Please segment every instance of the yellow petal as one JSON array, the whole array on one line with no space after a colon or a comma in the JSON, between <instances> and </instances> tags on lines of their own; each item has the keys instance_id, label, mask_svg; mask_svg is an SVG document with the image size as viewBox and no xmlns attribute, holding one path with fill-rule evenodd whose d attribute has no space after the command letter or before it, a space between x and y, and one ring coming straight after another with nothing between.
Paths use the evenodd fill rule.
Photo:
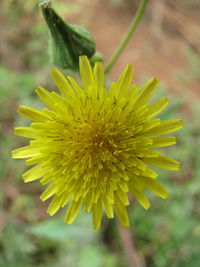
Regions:
<instances>
[{"instance_id":1,"label":"yellow petal","mask_svg":"<svg viewBox=\"0 0 200 267\"><path fill-rule=\"evenodd\" d=\"M24 173L22 176L25 182L26 184L26 182L30 182L40 178L45 174L47 173L47 171L42 164L38 165L37 165L33 167Z\"/></svg>"},{"instance_id":2,"label":"yellow petal","mask_svg":"<svg viewBox=\"0 0 200 267\"><path fill-rule=\"evenodd\" d=\"M48 205L47 213L51 216L52 216L58 211L61 206L60 207L61 197L59 196L55 196L52 200L49 206Z\"/></svg>"},{"instance_id":3,"label":"yellow petal","mask_svg":"<svg viewBox=\"0 0 200 267\"><path fill-rule=\"evenodd\" d=\"M146 158L157 158L160 154L160 152L152 150L145 150L147 151L142 152L144 151L140 152L142 153L142 159L143 157Z\"/></svg>"},{"instance_id":4,"label":"yellow petal","mask_svg":"<svg viewBox=\"0 0 200 267\"><path fill-rule=\"evenodd\" d=\"M106 197L103 197L103 203L105 208L106 214L108 218L113 218L114 216L113 209L113 205L109 203Z\"/></svg>"},{"instance_id":5,"label":"yellow petal","mask_svg":"<svg viewBox=\"0 0 200 267\"><path fill-rule=\"evenodd\" d=\"M114 191L113 193L114 189L112 187L112 183L109 183L107 186L106 191L106 195L107 199L110 204L114 204Z\"/></svg>"},{"instance_id":6,"label":"yellow petal","mask_svg":"<svg viewBox=\"0 0 200 267\"><path fill-rule=\"evenodd\" d=\"M69 201L72 201L73 197L72 198L72 194L67 194L64 192L61 196L60 206L63 208Z\"/></svg>"},{"instance_id":7,"label":"yellow petal","mask_svg":"<svg viewBox=\"0 0 200 267\"><path fill-rule=\"evenodd\" d=\"M166 137L159 137L151 138L153 142L151 146L152 147L164 147L169 146L175 144L176 144L176 137L173 137L170 136Z\"/></svg>"},{"instance_id":8,"label":"yellow petal","mask_svg":"<svg viewBox=\"0 0 200 267\"><path fill-rule=\"evenodd\" d=\"M64 98L55 92L54 91L50 93L51 97L54 99L55 103L55 104L63 106L64 105L66 105L66 98ZM73 92L74 94L76 93L74 92Z\"/></svg>"},{"instance_id":9,"label":"yellow petal","mask_svg":"<svg viewBox=\"0 0 200 267\"><path fill-rule=\"evenodd\" d=\"M104 73L103 66L101 62L96 62L94 68L94 82L96 86L100 91L104 86Z\"/></svg>"},{"instance_id":10,"label":"yellow petal","mask_svg":"<svg viewBox=\"0 0 200 267\"><path fill-rule=\"evenodd\" d=\"M26 159L26 164L27 166L36 164L41 163L41 162L46 160L49 155L44 153L40 153L42 154L39 154L35 156L34 156L31 158L27 160Z\"/></svg>"},{"instance_id":11,"label":"yellow petal","mask_svg":"<svg viewBox=\"0 0 200 267\"><path fill-rule=\"evenodd\" d=\"M139 190L131 184L129 184L129 187L130 191L136 199L144 208L144 209L148 209L150 207L150 203L148 199L144 193L143 192Z\"/></svg>"},{"instance_id":12,"label":"yellow petal","mask_svg":"<svg viewBox=\"0 0 200 267\"><path fill-rule=\"evenodd\" d=\"M108 92L108 97L110 97L112 99L116 94L117 88L117 84L114 82L112 82Z\"/></svg>"},{"instance_id":13,"label":"yellow petal","mask_svg":"<svg viewBox=\"0 0 200 267\"><path fill-rule=\"evenodd\" d=\"M40 99L48 106L51 108L53 108L55 103L54 99L52 98L51 93L46 90L40 86L35 90L35 91Z\"/></svg>"},{"instance_id":14,"label":"yellow petal","mask_svg":"<svg viewBox=\"0 0 200 267\"><path fill-rule=\"evenodd\" d=\"M46 115L42 112L32 108L21 105L20 105L18 109L18 113L19 113L24 116L34 121L45 122L49 120L50 118L50 117Z\"/></svg>"},{"instance_id":15,"label":"yellow petal","mask_svg":"<svg viewBox=\"0 0 200 267\"><path fill-rule=\"evenodd\" d=\"M97 230L100 228L102 217L102 201L100 198L97 203L93 203L92 209L93 221L93 228Z\"/></svg>"},{"instance_id":16,"label":"yellow petal","mask_svg":"<svg viewBox=\"0 0 200 267\"><path fill-rule=\"evenodd\" d=\"M52 179L52 175L50 174L51 175L44 176L40 181L41 185L45 185L49 183Z\"/></svg>"},{"instance_id":17,"label":"yellow petal","mask_svg":"<svg viewBox=\"0 0 200 267\"><path fill-rule=\"evenodd\" d=\"M129 205L129 202L128 197L126 192L125 194L122 190L118 189L115 193L115 196L117 196L123 204L125 206ZM128 190L128 185L127 187L127 192Z\"/></svg>"},{"instance_id":18,"label":"yellow petal","mask_svg":"<svg viewBox=\"0 0 200 267\"><path fill-rule=\"evenodd\" d=\"M58 69L55 68L50 71L50 73L52 78L54 82L62 94L67 97L71 94L74 95L74 91L71 86L67 79L65 77Z\"/></svg>"},{"instance_id":19,"label":"yellow petal","mask_svg":"<svg viewBox=\"0 0 200 267\"><path fill-rule=\"evenodd\" d=\"M27 146L23 147L16 149L12 151L12 158L28 158L34 156L36 156L40 154L40 150L39 152L40 149L36 147L37 148L34 148L30 146Z\"/></svg>"},{"instance_id":20,"label":"yellow petal","mask_svg":"<svg viewBox=\"0 0 200 267\"><path fill-rule=\"evenodd\" d=\"M148 164L161 168L171 170L179 170L180 166L180 163L177 161L172 159L165 156L160 155L156 158L143 158L143 161Z\"/></svg>"},{"instance_id":21,"label":"yellow petal","mask_svg":"<svg viewBox=\"0 0 200 267\"><path fill-rule=\"evenodd\" d=\"M166 98L168 97L166 97L159 99L159 100L152 104L148 106L149 110L147 115L147 119L151 118L155 116L161 112L169 103L168 99Z\"/></svg>"},{"instance_id":22,"label":"yellow petal","mask_svg":"<svg viewBox=\"0 0 200 267\"><path fill-rule=\"evenodd\" d=\"M94 82L95 86L97 89L98 94L100 99L103 99L105 97L106 93L106 89L104 87L104 73L103 66L101 62L96 62L95 64L94 71L94 75L93 73L94 78Z\"/></svg>"},{"instance_id":23,"label":"yellow petal","mask_svg":"<svg viewBox=\"0 0 200 267\"><path fill-rule=\"evenodd\" d=\"M148 167L143 171L141 171L141 173L142 175L150 177L154 179L159 175L150 168Z\"/></svg>"},{"instance_id":24,"label":"yellow petal","mask_svg":"<svg viewBox=\"0 0 200 267\"><path fill-rule=\"evenodd\" d=\"M156 180L149 177L140 177L142 184L143 182L144 187L148 189L154 193L162 198L166 199L167 198L169 194L167 190L158 182Z\"/></svg>"},{"instance_id":25,"label":"yellow petal","mask_svg":"<svg viewBox=\"0 0 200 267\"><path fill-rule=\"evenodd\" d=\"M78 84L72 77L68 76L67 77L67 78L69 81L73 89L77 94L78 92L80 96L83 91L82 89Z\"/></svg>"},{"instance_id":26,"label":"yellow petal","mask_svg":"<svg viewBox=\"0 0 200 267\"><path fill-rule=\"evenodd\" d=\"M50 185L49 185L41 195L40 198L43 202L44 201L51 197L52 195L56 193L58 186L57 184L53 183Z\"/></svg>"},{"instance_id":27,"label":"yellow petal","mask_svg":"<svg viewBox=\"0 0 200 267\"><path fill-rule=\"evenodd\" d=\"M20 136L22 136L28 138L35 139L39 137L38 131L30 127L18 127L14 129L14 134Z\"/></svg>"},{"instance_id":28,"label":"yellow petal","mask_svg":"<svg viewBox=\"0 0 200 267\"><path fill-rule=\"evenodd\" d=\"M141 106L147 103L152 96L155 90L158 85L159 81L155 78L152 78L139 90L135 97L134 105L134 109L136 109Z\"/></svg>"},{"instance_id":29,"label":"yellow petal","mask_svg":"<svg viewBox=\"0 0 200 267\"><path fill-rule=\"evenodd\" d=\"M130 89L128 93L128 97L127 95L128 99L132 100L130 99L134 99L134 95L135 95L139 87L138 84L134 84Z\"/></svg>"},{"instance_id":30,"label":"yellow petal","mask_svg":"<svg viewBox=\"0 0 200 267\"><path fill-rule=\"evenodd\" d=\"M93 79L92 70L90 63L87 57L85 56L80 56L79 59L79 65L81 78L83 86L83 88L87 90L93 83Z\"/></svg>"},{"instance_id":31,"label":"yellow petal","mask_svg":"<svg viewBox=\"0 0 200 267\"><path fill-rule=\"evenodd\" d=\"M134 69L132 65L128 64L125 68L120 77L118 82L117 83L117 89L116 96L119 100L122 96L126 95L127 92L131 85L132 80L133 76L133 71Z\"/></svg>"},{"instance_id":32,"label":"yellow petal","mask_svg":"<svg viewBox=\"0 0 200 267\"><path fill-rule=\"evenodd\" d=\"M92 196L89 194L88 194L85 199L84 202L84 211L86 212L90 212L92 205Z\"/></svg>"},{"instance_id":33,"label":"yellow petal","mask_svg":"<svg viewBox=\"0 0 200 267\"><path fill-rule=\"evenodd\" d=\"M119 190L123 192L121 193L125 193L128 192L128 190L127 183L122 180L118 183L118 185L121 190ZM125 194L125 195L126 195L127 194Z\"/></svg>"},{"instance_id":34,"label":"yellow petal","mask_svg":"<svg viewBox=\"0 0 200 267\"><path fill-rule=\"evenodd\" d=\"M183 124L181 119L177 119L173 120L167 120L160 123L161 124L141 134L143 136L157 136L167 134L171 132L177 131L183 127Z\"/></svg>"},{"instance_id":35,"label":"yellow petal","mask_svg":"<svg viewBox=\"0 0 200 267\"><path fill-rule=\"evenodd\" d=\"M116 194L115 196L115 210L118 217L122 225L122 226L127 227L131 226L130 225L128 216L127 211L124 205L121 201L117 196Z\"/></svg>"},{"instance_id":36,"label":"yellow petal","mask_svg":"<svg viewBox=\"0 0 200 267\"><path fill-rule=\"evenodd\" d=\"M81 208L82 204L82 200L81 198L77 201L72 201L69 207L68 208L67 213L65 219L65 223L70 224L75 220Z\"/></svg>"},{"instance_id":37,"label":"yellow petal","mask_svg":"<svg viewBox=\"0 0 200 267\"><path fill-rule=\"evenodd\" d=\"M143 123L143 126L142 133L148 131L153 128L159 125L160 125L161 121L160 123L160 119L156 119L148 121L147 121Z\"/></svg>"}]
</instances>

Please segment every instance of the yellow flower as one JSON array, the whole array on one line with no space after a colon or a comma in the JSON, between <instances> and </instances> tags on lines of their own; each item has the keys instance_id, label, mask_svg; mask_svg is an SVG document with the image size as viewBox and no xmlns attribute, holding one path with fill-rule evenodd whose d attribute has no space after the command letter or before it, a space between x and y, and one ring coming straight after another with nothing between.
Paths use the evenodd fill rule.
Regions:
<instances>
[{"instance_id":1,"label":"yellow flower","mask_svg":"<svg viewBox=\"0 0 200 267\"><path fill-rule=\"evenodd\" d=\"M71 224L78 214L83 205L85 212L92 212L94 229L99 229L104 209L108 218L114 218L114 209L123 227L129 227L129 221L126 208L129 204L128 193L130 192L146 210L150 207L149 201L145 195L143 190L148 189L162 198L167 198L169 192L156 180L157 174L148 166L151 165L170 170L179 170L179 162L160 154L152 148L169 146L176 143L176 138L171 136L157 137L178 130L183 126L180 119L161 121L157 118L152 119L168 105L168 101L165 97L151 104L147 104L158 84L158 80L152 77L140 90L136 84L131 85L133 73L133 65L127 65L117 83L112 83L108 92L104 87L104 73L102 64L98 61L92 69L86 56L81 56L80 61L80 73L82 81L82 88L70 77L64 77L62 73L56 69L51 70L52 78L63 96L61 96L55 92L49 92L41 87L36 88L36 93L49 108L44 108L41 112L27 106L20 106L18 112L24 116L34 121L29 127L19 127L15 129L15 134L32 139L29 145L13 151L13 158L30 158L26 160L27 165L36 165L23 174L24 182L30 182L39 178L42 185L50 184L40 197L43 201L54 196L48 208L48 214L53 215L62 207L69 203L65 222Z\"/></svg>"}]
</instances>

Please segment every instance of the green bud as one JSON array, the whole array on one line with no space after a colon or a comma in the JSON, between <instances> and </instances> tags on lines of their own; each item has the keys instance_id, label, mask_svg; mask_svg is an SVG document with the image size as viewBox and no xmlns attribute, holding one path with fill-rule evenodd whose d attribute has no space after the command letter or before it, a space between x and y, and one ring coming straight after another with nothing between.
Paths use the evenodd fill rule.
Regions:
<instances>
[{"instance_id":1,"label":"green bud","mask_svg":"<svg viewBox=\"0 0 200 267\"><path fill-rule=\"evenodd\" d=\"M84 28L82 26L69 24L64 21L54 10L51 6L50 1L43 1L40 5L42 12L47 24L51 34L52 40L50 48L52 53L53 63L61 68L66 69L77 70L79 65L79 56L86 55L90 59L94 55L95 51L95 42L90 33Z\"/></svg>"},{"instance_id":2,"label":"green bud","mask_svg":"<svg viewBox=\"0 0 200 267\"><path fill-rule=\"evenodd\" d=\"M103 55L99 52L95 52L95 54L90 58L90 62L93 67L95 64L95 62L103 62Z\"/></svg>"}]
</instances>

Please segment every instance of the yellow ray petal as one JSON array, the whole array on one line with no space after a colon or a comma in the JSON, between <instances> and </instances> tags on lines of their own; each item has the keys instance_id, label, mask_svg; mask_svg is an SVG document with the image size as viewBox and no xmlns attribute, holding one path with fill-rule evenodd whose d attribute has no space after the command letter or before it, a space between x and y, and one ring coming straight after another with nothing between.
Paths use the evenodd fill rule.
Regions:
<instances>
[{"instance_id":1,"label":"yellow ray petal","mask_svg":"<svg viewBox=\"0 0 200 267\"><path fill-rule=\"evenodd\" d=\"M51 202L49 206L48 205L47 213L51 216L52 216L58 211L60 207L60 203L62 198L59 196L54 196L54 197Z\"/></svg>"},{"instance_id":2,"label":"yellow ray petal","mask_svg":"<svg viewBox=\"0 0 200 267\"><path fill-rule=\"evenodd\" d=\"M162 198L166 199L167 198L169 194L167 190L158 182L156 180L149 177L142 177L144 176L140 177L142 184L143 182L144 187L148 189L154 193Z\"/></svg>"},{"instance_id":3,"label":"yellow ray petal","mask_svg":"<svg viewBox=\"0 0 200 267\"><path fill-rule=\"evenodd\" d=\"M127 193L128 192L128 188L127 183L122 180L118 183L118 185L120 189L121 192L122 190L122 193Z\"/></svg>"},{"instance_id":4,"label":"yellow ray petal","mask_svg":"<svg viewBox=\"0 0 200 267\"><path fill-rule=\"evenodd\" d=\"M100 228L102 217L102 201L100 198L97 203L93 203L92 209L93 221L93 225L94 229L98 230Z\"/></svg>"},{"instance_id":5,"label":"yellow ray petal","mask_svg":"<svg viewBox=\"0 0 200 267\"><path fill-rule=\"evenodd\" d=\"M51 120L51 118L42 112L32 108L21 105L20 105L18 109L18 113L19 113L24 116L30 119L31 120L35 121L44 122L48 121L50 118Z\"/></svg>"},{"instance_id":6,"label":"yellow ray petal","mask_svg":"<svg viewBox=\"0 0 200 267\"><path fill-rule=\"evenodd\" d=\"M92 195L89 193L86 197L84 201L84 211L86 212L90 212L90 211L92 207L93 202L92 201Z\"/></svg>"},{"instance_id":7,"label":"yellow ray petal","mask_svg":"<svg viewBox=\"0 0 200 267\"><path fill-rule=\"evenodd\" d=\"M109 203L106 197L104 195L103 199L103 203L105 208L106 214L108 218L113 218L114 217L113 206L113 205Z\"/></svg>"},{"instance_id":8,"label":"yellow ray petal","mask_svg":"<svg viewBox=\"0 0 200 267\"><path fill-rule=\"evenodd\" d=\"M117 191L116 189L115 196L117 196L118 200L119 198L120 200L123 204L125 206L129 205L129 202L128 197L126 192L125 194L122 190L118 189ZM126 184L127 188L127 192L128 191L128 187Z\"/></svg>"},{"instance_id":9,"label":"yellow ray petal","mask_svg":"<svg viewBox=\"0 0 200 267\"><path fill-rule=\"evenodd\" d=\"M72 201L69 207L68 208L67 213L65 219L65 223L70 224L75 220L81 208L82 204L82 200L81 198L77 201Z\"/></svg>"},{"instance_id":10,"label":"yellow ray petal","mask_svg":"<svg viewBox=\"0 0 200 267\"><path fill-rule=\"evenodd\" d=\"M68 202L72 201L73 197L72 194L66 194L66 192L65 192L61 195L61 199L60 206L63 208Z\"/></svg>"},{"instance_id":11,"label":"yellow ray petal","mask_svg":"<svg viewBox=\"0 0 200 267\"><path fill-rule=\"evenodd\" d=\"M68 76L67 77L67 78L69 81L73 89L76 93L79 93L79 95L84 91L82 89L78 84L72 77ZM75 100L75 99L76 98L72 99Z\"/></svg>"},{"instance_id":12,"label":"yellow ray petal","mask_svg":"<svg viewBox=\"0 0 200 267\"><path fill-rule=\"evenodd\" d=\"M50 73L52 78L57 87L63 95L64 96L68 97L70 95L74 95L74 93L75 93L67 79L65 77L58 69L55 68L50 71Z\"/></svg>"},{"instance_id":13,"label":"yellow ray petal","mask_svg":"<svg viewBox=\"0 0 200 267\"><path fill-rule=\"evenodd\" d=\"M128 89L130 88L133 76L133 71L134 69L132 65L128 64L125 68L120 77L118 83L117 81L117 86L116 97L119 99L123 96L127 94Z\"/></svg>"},{"instance_id":14,"label":"yellow ray petal","mask_svg":"<svg viewBox=\"0 0 200 267\"><path fill-rule=\"evenodd\" d=\"M134 187L132 183L129 183L129 187L130 191L136 199L144 208L144 209L148 209L150 207L150 203L148 199L144 193L136 188L137 187Z\"/></svg>"},{"instance_id":15,"label":"yellow ray petal","mask_svg":"<svg viewBox=\"0 0 200 267\"><path fill-rule=\"evenodd\" d=\"M28 138L35 139L39 137L39 132L36 130L30 127L18 127L14 129L14 134L20 136L22 136Z\"/></svg>"},{"instance_id":16,"label":"yellow ray petal","mask_svg":"<svg viewBox=\"0 0 200 267\"><path fill-rule=\"evenodd\" d=\"M139 87L138 84L134 84L130 89L128 93L128 97L127 95L128 99L132 99L133 100L136 93Z\"/></svg>"},{"instance_id":17,"label":"yellow ray petal","mask_svg":"<svg viewBox=\"0 0 200 267\"><path fill-rule=\"evenodd\" d=\"M94 72L93 70L94 74L93 73L94 77L94 82L96 86L98 89L99 90L104 87L104 73L103 66L101 62L96 62L94 68Z\"/></svg>"},{"instance_id":18,"label":"yellow ray petal","mask_svg":"<svg viewBox=\"0 0 200 267\"><path fill-rule=\"evenodd\" d=\"M94 71L94 75L93 73L94 78L94 82L95 86L97 89L98 94L100 99L103 99L105 97L106 93L106 89L104 87L104 73L103 66L101 62L96 62L95 64Z\"/></svg>"},{"instance_id":19,"label":"yellow ray petal","mask_svg":"<svg viewBox=\"0 0 200 267\"><path fill-rule=\"evenodd\" d=\"M127 211L124 205L121 201L117 196L116 194L115 196L115 210L118 217L122 225L122 226L127 227L131 226L130 225L128 216Z\"/></svg>"},{"instance_id":20,"label":"yellow ray petal","mask_svg":"<svg viewBox=\"0 0 200 267\"><path fill-rule=\"evenodd\" d=\"M176 119L174 120L170 120L162 121L159 126L154 127L151 129L141 134L141 136L157 136L167 134L178 130L182 128L183 127L183 123L181 119Z\"/></svg>"},{"instance_id":21,"label":"yellow ray petal","mask_svg":"<svg viewBox=\"0 0 200 267\"><path fill-rule=\"evenodd\" d=\"M114 189L112 187L112 183L108 183L110 184L107 184L106 192L106 196L108 201L110 204L114 204Z\"/></svg>"},{"instance_id":22,"label":"yellow ray petal","mask_svg":"<svg viewBox=\"0 0 200 267\"><path fill-rule=\"evenodd\" d=\"M149 110L147 115L147 119L149 119L155 116L161 112L169 103L168 99L166 98L168 97L164 97L160 99L152 104L148 106Z\"/></svg>"},{"instance_id":23,"label":"yellow ray petal","mask_svg":"<svg viewBox=\"0 0 200 267\"><path fill-rule=\"evenodd\" d=\"M152 78L139 90L135 97L134 105L134 109L136 109L141 106L147 103L152 96L155 90L159 83L159 82L156 78Z\"/></svg>"},{"instance_id":24,"label":"yellow ray petal","mask_svg":"<svg viewBox=\"0 0 200 267\"><path fill-rule=\"evenodd\" d=\"M158 176L158 174L150 168L148 167L143 171L141 171L141 175L148 176L154 179Z\"/></svg>"},{"instance_id":25,"label":"yellow ray petal","mask_svg":"<svg viewBox=\"0 0 200 267\"><path fill-rule=\"evenodd\" d=\"M179 170L180 168L180 163L177 161L172 159L165 156L160 155L156 158L143 158L143 161L148 164L161 168L171 170Z\"/></svg>"},{"instance_id":26,"label":"yellow ray petal","mask_svg":"<svg viewBox=\"0 0 200 267\"><path fill-rule=\"evenodd\" d=\"M26 164L27 166L37 164L42 162L46 160L49 156L48 154L42 153L40 154L39 154L35 156L34 156L31 158L27 160L26 159Z\"/></svg>"},{"instance_id":27,"label":"yellow ray petal","mask_svg":"<svg viewBox=\"0 0 200 267\"><path fill-rule=\"evenodd\" d=\"M52 175L50 174L51 175L44 176L40 181L41 185L45 185L49 183L51 180L52 182Z\"/></svg>"},{"instance_id":28,"label":"yellow ray petal","mask_svg":"<svg viewBox=\"0 0 200 267\"><path fill-rule=\"evenodd\" d=\"M152 147L163 147L170 146L174 144L176 144L176 137L173 137L170 136L166 137L159 137L151 138L153 142L151 146Z\"/></svg>"},{"instance_id":29,"label":"yellow ray petal","mask_svg":"<svg viewBox=\"0 0 200 267\"><path fill-rule=\"evenodd\" d=\"M41 195L40 198L43 202L44 201L46 200L56 193L58 186L57 184L53 183L49 185Z\"/></svg>"},{"instance_id":30,"label":"yellow ray petal","mask_svg":"<svg viewBox=\"0 0 200 267\"><path fill-rule=\"evenodd\" d=\"M22 175L23 178L25 183L28 182L30 182L40 178L47 173L47 169L41 164L39 165L37 165L33 167L27 171Z\"/></svg>"},{"instance_id":31,"label":"yellow ray petal","mask_svg":"<svg viewBox=\"0 0 200 267\"><path fill-rule=\"evenodd\" d=\"M93 79L92 70L90 63L87 57L86 56L82 56L80 57L79 58L79 65L81 78L83 86L83 88L87 90L93 83Z\"/></svg>"},{"instance_id":32,"label":"yellow ray petal","mask_svg":"<svg viewBox=\"0 0 200 267\"><path fill-rule=\"evenodd\" d=\"M156 119L148 121L147 121L143 123L143 126L142 133L148 131L153 128L159 125L160 125L161 121L160 123L160 119Z\"/></svg>"},{"instance_id":33,"label":"yellow ray petal","mask_svg":"<svg viewBox=\"0 0 200 267\"><path fill-rule=\"evenodd\" d=\"M26 146L19 148L12 151L12 158L28 158L34 156L40 155L40 148L38 147L34 147L36 148L29 146Z\"/></svg>"},{"instance_id":34,"label":"yellow ray petal","mask_svg":"<svg viewBox=\"0 0 200 267\"><path fill-rule=\"evenodd\" d=\"M35 90L35 91L40 99L49 107L52 108L54 107L55 101L53 97L52 98L51 93L46 90L40 86Z\"/></svg>"}]
</instances>

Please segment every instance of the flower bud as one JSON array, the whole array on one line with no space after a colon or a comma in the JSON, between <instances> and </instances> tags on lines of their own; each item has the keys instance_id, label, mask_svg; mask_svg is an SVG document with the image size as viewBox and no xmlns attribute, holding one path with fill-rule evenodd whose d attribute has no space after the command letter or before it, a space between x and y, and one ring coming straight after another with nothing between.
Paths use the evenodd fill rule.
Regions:
<instances>
[{"instance_id":1,"label":"flower bud","mask_svg":"<svg viewBox=\"0 0 200 267\"><path fill-rule=\"evenodd\" d=\"M86 55L90 59L94 55L95 51L95 42L90 33L84 28L82 26L69 24L64 21L55 11L51 6L50 1L42 1L40 5L44 17L49 28L52 39L50 50L52 55L53 63L61 68L66 69L77 70L79 62L79 56Z\"/></svg>"},{"instance_id":2,"label":"flower bud","mask_svg":"<svg viewBox=\"0 0 200 267\"><path fill-rule=\"evenodd\" d=\"M94 66L96 62L103 62L104 59L102 54L101 53L97 51L98 52L94 52L96 53L89 59L91 60L89 60L91 65Z\"/></svg>"}]
</instances>

